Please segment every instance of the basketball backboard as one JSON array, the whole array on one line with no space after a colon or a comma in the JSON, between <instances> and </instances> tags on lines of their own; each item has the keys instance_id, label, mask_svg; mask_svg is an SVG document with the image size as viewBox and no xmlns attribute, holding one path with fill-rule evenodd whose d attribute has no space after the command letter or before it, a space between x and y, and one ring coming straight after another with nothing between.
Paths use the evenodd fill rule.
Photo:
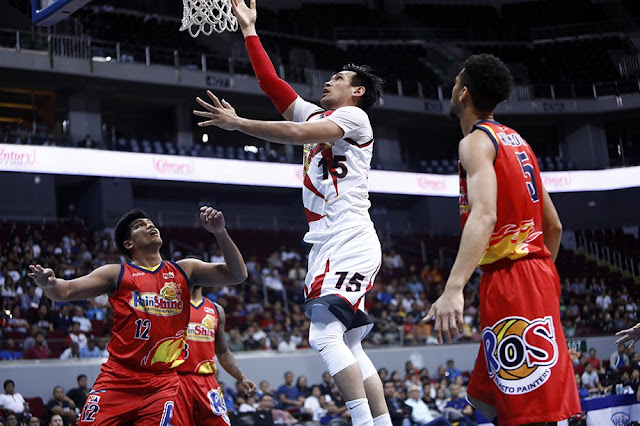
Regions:
<instances>
[{"instance_id":1,"label":"basketball backboard","mask_svg":"<svg viewBox=\"0 0 640 426\"><path fill-rule=\"evenodd\" d=\"M32 0L32 20L35 25L44 26L50 26L66 18L71 14L91 1L92 0Z\"/></svg>"}]
</instances>

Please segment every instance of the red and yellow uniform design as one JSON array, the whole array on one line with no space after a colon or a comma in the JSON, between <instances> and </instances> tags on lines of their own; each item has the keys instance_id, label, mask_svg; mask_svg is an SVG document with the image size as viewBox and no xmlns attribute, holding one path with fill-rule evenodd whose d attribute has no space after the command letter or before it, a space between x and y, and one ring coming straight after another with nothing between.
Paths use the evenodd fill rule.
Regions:
<instances>
[{"instance_id":1,"label":"red and yellow uniform design","mask_svg":"<svg viewBox=\"0 0 640 426\"><path fill-rule=\"evenodd\" d=\"M173 422L175 426L204 425L229 426L230 423L222 392L215 376L217 370L215 360L215 338L220 321L218 310L215 304L204 297L198 304L190 303L191 314L187 332L187 338L183 355L180 359L176 361L179 380L179 390L176 401L176 411Z\"/></svg>"},{"instance_id":2,"label":"red and yellow uniform design","mask_svg":"<svg viewBox=\"0 0 640 426\"><path fill-rule=\"evenodd\" d=\"M187 331L185 350L180 360L177 369L179 373L204 374L215 374L217 370L215 362L215 336L219 322L219 318L218 311L214 303L207 298L203 298L199 305L190 304L190 309L191 313Z\"/></svg>"},{"instance_id":3,"label":"red and yellow uniform design","mask_svg":"<svg viewBox=\"0 0 640 426\"><path fill-rule=\"evenodd\" d=\"M180 355L184 346L185 330L189 320L189 308L190 293L186 277L178 265L171 262L162 262L159 267L152 271L145 270L129 263L123 265L118 287L110 300L113 307L114 318L112 332L113 336L108 346L110 358L122 364L139 370L158 371L165 371L172 368L173 363Z\"/></svg>"},{"instance_id":4,"label":"red and yellow uniform design","mask_svg":"<svg viewBox=\"0 0 640 426\"><path fill-rule=\"evenodd\" d=\"M190 292L187 277L176 263L164 261L154 269L143 269L131 263L123 264L116 289L110 299L114 314L112 333L112 338L108 346L109 358L104 364L81 413L80 424L107 425L119 425L134 421L139 425L171 425L178 386L174 364L182 352L189 315Z\"/></svg>"},{"instance_id":5,"label":"red and yellow uniform design","mask_svg":"<svg viewBox=\"0 0 640 426\"><path fill-rule=\"evenodd\" d=\"M490 137L496 147L497 156L494 165L498 186L497 221L489 243L483 256L479 263L480 266L491 264L504 259L514 260L526 257L550 257L550 253L544 244L542 233L542 184L537 159L528 143L514 130L493 121L481 121L474 126L472 131L482 130ZM466 172L459 164L460 178L460 190L459 207L463 228L470 212L467 194Z\"/></svg>"},{"instance_id":6,"label":"red and yellow uniform design","mask_svg":"<svg viewBox=\"0 0 640 426\"><path fill-rule=\"evenodd\" d=\"M497 155L494 165L497 182L497 221L492 235L479 264L483 271L480 289L480 319L482 330L482 343L468 389L468 400L491 421L497 416L500 426L508 426L532 423L562 421L581 411L572 366L561 324L559 306L560 282L549 251L544 244L542 229L543 211L543 188L535 155L525 140L514 130L493 121L480 121L471 131L484 131L494 143ZM470 213L464 169L460 166L460 212L463 228Z\"/></svg>"}]
</instances>

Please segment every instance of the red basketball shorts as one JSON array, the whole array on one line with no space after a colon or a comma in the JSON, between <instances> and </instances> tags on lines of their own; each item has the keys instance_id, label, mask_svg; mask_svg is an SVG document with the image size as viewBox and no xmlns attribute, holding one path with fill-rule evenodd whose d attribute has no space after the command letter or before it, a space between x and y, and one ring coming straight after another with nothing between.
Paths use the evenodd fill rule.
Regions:
<instances>
[{"instance_id":1,"label":"red basketball shorts","mask_svg":"<svg viewBox=\"0 0 640 426\"><path fill-rule=\"evenodd\" d=\"M184 374L178 374L179 380L179 390L176 402L176 408L173 423L174 426L190 426L194 425L217 426L228 426L231 424L224 401L223 395L218 383L214 375Z\"/></svg>"},{"instance_id":2,"label":"red basketball shorts","mask_svg":"<svg viewBox=\"0 0 640 426\"><path fill-rule=\"evenodd\" d=\"M581 411L573 370L561 324L559 307L560 285L556 269L551 259L526 259L504 263L499 267L484 267L480 290L480 319L482 330L482 343L468 389L468 399L487 419L494 419L497 415L500 426L508 426L539 422L551 422L564 420Z\"/></svg>"},{"instance_id":3,"label":"red basketball shorts","mask_svg":"<svg viewBox=\"0 0 640 426\"><path fill-rule=\"evenodd\" d=\"M164 372L145 372L135 371L110 360L104 363L91 392L86 401L80 417L79 425L92 425L109 426L114 425L159 426L169 426L172 420L176 396L178 389L178 379L175 371Z\"/></svg>"}]
</instances>

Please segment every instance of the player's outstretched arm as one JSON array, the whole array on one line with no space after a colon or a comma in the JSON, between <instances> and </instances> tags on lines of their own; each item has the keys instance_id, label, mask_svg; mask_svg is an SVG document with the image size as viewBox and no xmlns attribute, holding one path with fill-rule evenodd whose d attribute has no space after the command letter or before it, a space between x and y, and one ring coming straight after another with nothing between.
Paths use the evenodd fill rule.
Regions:
<instances>
[{"instance_id":1,"label":"player's outstretched arm","mask_svg":"<svg viewBox=\"0 0 640 426\"><path fill-rule=\"evenodd\" d=\"M629 347L633 347L638 340L640 340L640 322L633 327L628 329L622 330L616 333L616 336L621 336L614 342L617 344L624 344Z\"/></svg>"},{"instance_id":2,"label":"player's outstretched arm","mask_svg":"<svg viewBox=\"0 0 640 426\"><path fill-rule=\"evenodd\" d=\"M263 121L246 119L238 116L232 106L224 100L220 101L212 92L207 91L211 104L198 97L196 101L207 111L200 111L194 110L192 114L207 119L197 124L201 127L214 126L231 131L239 131L245 134L273 142L294 145L329 142L341 139L344 135L344 131L337 124L330 120L323 119L306 122Z\"/></svg>"},{"instance_id":3,"label":"player's outstretched arm","mask_svg":"<svg viewBox=\"0 0 640 426\"><path fill-rule=\"evenodd\" d=\"M463 316L464 301L463 290L483 255L493 231L496 222L497 200L497 181L493 165L496 155L495 147L487 135L483 132L473 132L460 142L459 151L460 160L467 173L467 185L468 195L471 211L462 234L458 253L442 295L431 307L425 319L429 321L435 317L435 324L434 328L439 341L443 341L442 336L443 332L449 341L458 336L464 325Z\"/></svg>"},{"instance_id":4,"label":"player's outstretched arm","mask_svg":"<svg viewBox=\"0 0 640 426\"><path fill-rule=\"evenodd\" d=\"M553 261L555 262L559 249L562 237L562 230L563 230L561 221L553 203L547 191L543 185L543 216L542 225L544 241L545 244L551 253Z\"/></svg>"},{"instance_id":5,"label":"player's outstretched arm","mask_svg":"<svg viewBox=\"0 0 640 426\"><path fill-rule=\"evenodd\" d=\"M256 390L256 386L252 381L248 380L238 365L228 346L225 329L226 319L226 314L222 306L215 304L217 308L219 317L219 323L215 337L215 354L220 364L224 369L228 373L238 381L242 390L244 390L247 395L252 395Z\"/></svg>"},{"instance_id":6,"label":"player's outstretched arm","mask_svg":"<svg viewBox=\"0 0 640 426\"><path fill-rule=\"evenodd\" d=\"M208 206L203 206L200 210L200 219L204 228L215 236L218 244L223 254L225 260L225 264L204 262L197 259L184 259L177 262L184 270L193 285L209 286L222 285L230 285L242 283L246 279L248 275L243 258L239 250L227 232L225 224L225 220L222 212Z\"/></svg>"},{"instance_id":7,"label":"player's outstretched arm","mask_svg":"<svg viewBox=\"0 0 640 426\"><path fill-rule=\"evenodd\" d=\"M38 264L29 266L31 272L27 274L38 286L42 288L46 296L55 301L71 301L89 299L107 293L115 291L119 274L121 269L120 265L113 264L101 266L85 276L71 280L67 280L56 278L52 269L43 267Z\"/></svg>"},{"instance_id":8,"label":"player's outstretched arm","mask_svg":"<svg viewBox=\"0 0 640 426\"><path fill-rule=\"evenodd\" d=\"M298 96L291 86L283 80L279 78L272 63L262 45L256 31L255 25L257 17L256 0L251 0L248 8L244 0L231 0L232 9L237 19L244 37L249 58L260 86L263 91L271 100L283 117L291 122L293 115L295 102Z\"/></svg>"}]
</instances>

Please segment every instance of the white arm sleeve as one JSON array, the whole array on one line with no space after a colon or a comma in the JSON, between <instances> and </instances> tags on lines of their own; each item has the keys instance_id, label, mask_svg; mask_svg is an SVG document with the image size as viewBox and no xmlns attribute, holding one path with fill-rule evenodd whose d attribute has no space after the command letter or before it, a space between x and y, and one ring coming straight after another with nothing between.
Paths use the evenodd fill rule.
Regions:
<instances>
[{"instance_id":1,"label":"white arm sleeve","mask_svg":"<svg viewBox=\"0 0 640 426\"><path fill-rule=\"evenodd\" d=\"M340 107L330 115L325 118L330 120L339 126L344 132L343 139L350 139L359 145L367 143L373 138L373 134L368 115L360 108L354 106Z\"/></svg>"},{"instance_id":2,"label":"white arm sleeve","mask_svg":"<svg viewBox=\"0 0 640 426\"><path fill-rule=\"evenodd\" d=\"M295 102L293 116L293 122L304 122L309 120L314 115L323 113L324 109L310 102L306 101L300 97L298 97Z\"/></svg>"}]
</instances>

